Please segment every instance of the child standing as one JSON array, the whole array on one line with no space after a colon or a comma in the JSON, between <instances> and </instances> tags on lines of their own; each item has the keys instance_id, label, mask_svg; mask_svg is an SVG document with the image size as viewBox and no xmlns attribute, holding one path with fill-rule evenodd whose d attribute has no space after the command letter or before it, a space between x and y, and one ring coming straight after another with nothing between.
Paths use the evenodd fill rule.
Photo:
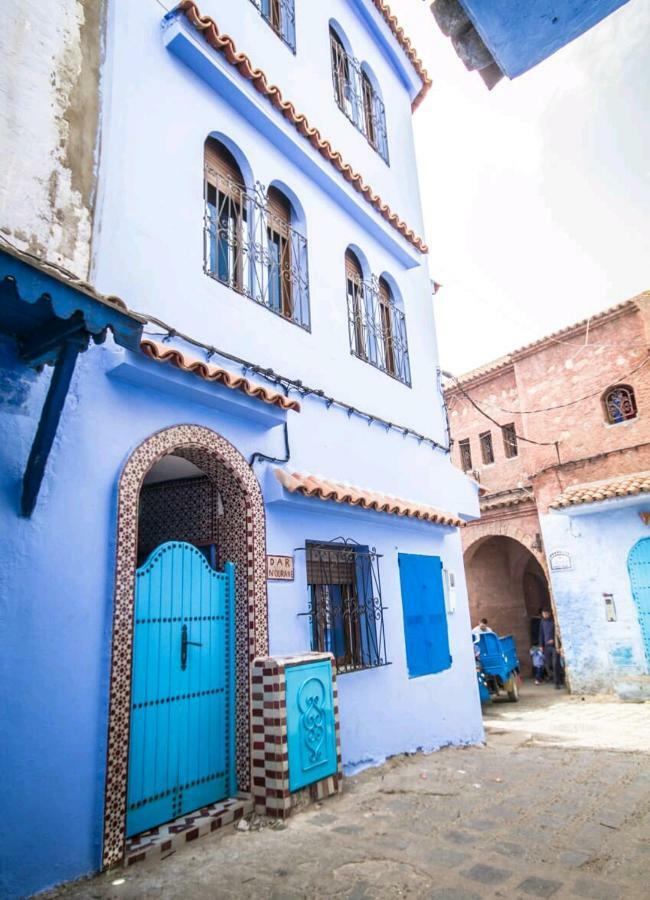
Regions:
<instances>
[{"instance_id":1,"label":"child standing","mask_svg":"<svg viewBox=\"0 0 650 900\"><path fill-rule=\"evenodd\" d=\"M531 661L532 660L533 673L536 685L540 685L542 682L544 670L544 654L540 646L536 645L530 648Z\"/></svg>"}]
</instances>

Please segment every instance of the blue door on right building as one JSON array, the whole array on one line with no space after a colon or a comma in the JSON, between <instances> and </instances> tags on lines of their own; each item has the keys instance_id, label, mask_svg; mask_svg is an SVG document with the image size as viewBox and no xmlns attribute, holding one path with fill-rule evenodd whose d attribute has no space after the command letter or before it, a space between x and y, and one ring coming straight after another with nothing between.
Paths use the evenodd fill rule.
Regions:
<instances>
[{"instance_id":1,"label":"blue door on right building","mask_svg":"<svg viewBox=\"0 0 650 900\"><path fill-rule=\"evenodd\" d=\"M631 551L628 560L628 567L633 595L636 605L647 662L650 669L650 538L643 538L637 542Z\"/></svg>"}]
</instances>

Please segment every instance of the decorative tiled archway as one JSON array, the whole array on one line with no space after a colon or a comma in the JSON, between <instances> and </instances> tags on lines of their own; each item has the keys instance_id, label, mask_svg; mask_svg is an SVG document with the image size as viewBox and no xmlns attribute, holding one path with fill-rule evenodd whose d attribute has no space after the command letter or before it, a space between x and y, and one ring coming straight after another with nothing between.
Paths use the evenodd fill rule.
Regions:
<instances>
[{"instance_id":1,"label":"decorative tiled archway","mask_svg":"<svg viewBox=\"0 0 650 900\"><path fill-rule=\"evenodd\" d=\"M265 563L265 512L259 483L244 457L224 438L203 426L179 425L156 433L143 442L129 457L119 481L117 524L117 536L107 761L104 816L103 867L122 861L124 852L130 716L134 583L137 556L139 495L146 474L158 460L171 453L187 458L217 482L224 507L224 554L236 564L236 762L239 790L249 791L251 774L250 743L250 666L254 657L268 655L267 601Z\"/></svg>"}]
</instances>

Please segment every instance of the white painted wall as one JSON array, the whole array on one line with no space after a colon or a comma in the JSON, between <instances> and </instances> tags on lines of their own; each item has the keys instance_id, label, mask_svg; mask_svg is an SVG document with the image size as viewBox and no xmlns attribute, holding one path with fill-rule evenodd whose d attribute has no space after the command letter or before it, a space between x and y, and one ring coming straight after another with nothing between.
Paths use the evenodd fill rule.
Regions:
<instances>
[{"instance_id":1,"label":"white painted wall","mask_svg":"<svg viewBox=\"0 0 650 900\"><path fill-rule=\"evenodd\" d=\"M576 507L571 514L551 513L539 517L548 557L557 550L570 553L572 564L571 570L550 571L554 599L572 688L573 692L589 692L612 691L617 681L627 676L649 673L636 606L632 595L627 566L629 552L637 541L650 535L638 514L640 510L648 508L647 498L632 498L625 501L609 501L599 504L592 513L585 507ZM603 593L613 594L617 617L615 622L606 622Z\"/></svg>"},{"instance_id":2,"label":"white painted wall","mask_svg":"<svg viewBox=\"0 0 650 900\"><path fill-rule=\"evenodd\" d=\"M99 58L102 33L101 0L14 0L3 5L0 32L0 154L0 232L16 246L63 265L84 279L88 274L94 193L98 98Z\"/></svg>"}]
</instances>

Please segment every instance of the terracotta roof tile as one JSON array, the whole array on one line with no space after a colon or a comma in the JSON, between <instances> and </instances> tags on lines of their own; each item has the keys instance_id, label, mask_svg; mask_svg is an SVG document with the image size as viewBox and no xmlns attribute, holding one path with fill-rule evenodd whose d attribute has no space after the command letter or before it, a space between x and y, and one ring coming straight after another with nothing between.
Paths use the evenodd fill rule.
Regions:
<instances>
[{"instance_id":1,"label":"terracotta roof tile","mask_svg":"<svg viewBox=\"0 0 650 900\"><path fill-rule=\"evenodd\" d=\"M412 107L413 112L420 105L432 85L432 81L410 39L405 33L397 18L393 13L389 5L381 0L373 0L374 5L380 13L412 64L422 82L422 88L413 100Z\"/></svg>"},{"instance_id":2,"label":"terracotta roof tile","mask_svg":"<svg viewBox=\"0 0 650 900\"><path fill-rule=\"evenodd\" d=\"M531 490L517 489L492 495L487 494L480 498L480 508L481 512L486 512L495 509L505 508L518 505L527 502L534 501L534 497Z\"/></svg>"},{"instance_id":3,"label":"terracotta roof tile","mask_svg":"<svg viewBox=\"0 0 650 900\"><path fill-rule=\"evenodd\" d=\"M332 146L329 141L322 138L319 130L311 126L305 115L297 111L293 103L284 99L278 86L270 85L264 72L254 67L250 58L244 53L238 51L232 37L220 32L216 23L211 17L201 15L194 0L182 0L174 10L185 15L192 26L201 33L211 47L225 56L228 62L238 70L242 76L251 82L257 91L267 99L326 160L332 164L353 187L408 241L422 253L428 253L428 246L363 180L362 176L354 170Z\"/></svg>"},{"instance_id":4,"label":"terracotta roof tile","mask_svg":"<svg viewBox=\"0 0 650 900\"><path fill-rule=\"evenodd\" d=\"M275 475L282 486L289 492L320 499L325 501L330 500L405 517L420 519L437 524L461 527L464 523L458 516L432 507L342 483L330 481L319 476L290 472L281 468L275 468Z\"/></svg>"},{"instance_id":5,"label":"terracotta roof tile","mask_svg":"<svg viewBox=\"0 0 650 900\"><path fill-rule=\"evenodd\" d=\"M146 338L141 343L141 350L145 355L159 363L168 363L185 372L194 374L206 381L219 383L230 389L238 390L251 397L259 399L268 404L277 406L286 410L300 411L300 404L295 400L290 399L278 392L262 386L254 384L244 377L235 375L222 368L193 357L185 355L177 349Z\"/></svg>"},{"instance_id":6,"label":"terracotta roof tile","mask_svg":"<svg viewBox=\"0 0 650 900\"><path fill-rule=\"evenodd\" d=\"M563 493L550 504L550 508L559 509L570 506L597 502L613 498L631 496L644 493L650 493L650 471L643 471L599 481L571 486L565 489Z\"/></svg>"}]
</instances>

